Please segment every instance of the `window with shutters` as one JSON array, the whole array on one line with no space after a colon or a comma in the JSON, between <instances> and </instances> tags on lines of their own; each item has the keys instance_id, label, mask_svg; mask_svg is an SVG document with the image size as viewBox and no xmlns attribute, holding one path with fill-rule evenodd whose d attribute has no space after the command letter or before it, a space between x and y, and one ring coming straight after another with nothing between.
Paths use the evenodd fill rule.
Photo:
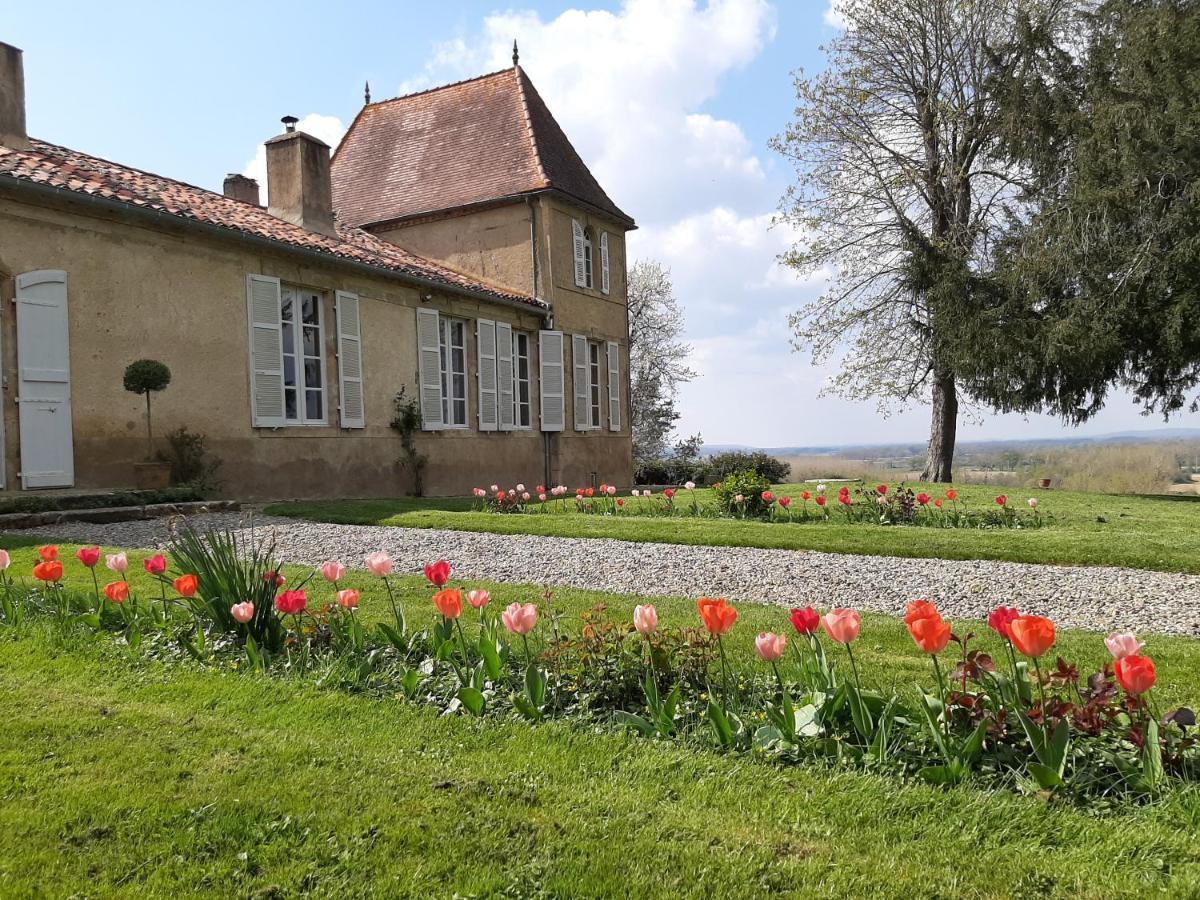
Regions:
<instances>
[{"instance_id":1,"label":"window with shutters","mask_svg":"<svg viewBox=\"0 0 1200 900\"><path fill-rule=\"evenodd\" d=\"M440 321L440 350L442 393L442 414L445 427L467 427L467 381L465 336L467 324L462 320L442 317Z\"/></svg>"},{"instance_id":2,"label":"window with shutters","mask_svg":"<svg viewBox=\"0 0 1200 900\"><path fill-rule=\"evenodd\" d=\"M583 246L584 286L589 289L593 288L593 230L589 227L584 229Z\"/></svg>"},{"instance_id":3,"label":"window with shutters","mask_svg":"<svg viewBox=\"0 0 1200 900\"><path fill-rule=\"evenodd\" d=\"M284 285L280 293L281 325L284 397L284 420L287 424L310 425L326 423L325 356L322 294L311 290Z\"/></svg>"},{"instance_id":4,"label":"window with shutters","mask_svg":"<svg viewBox=\"0 0 1200 900\"><path fill-rule=\"evenodd\" d=\"M596 342L588 342L589 362L589 396L590 404L589 423L592 428L600 428L600 406L601 402L600 383L600 344Z\"/></svg>"},{"instance_id":5,"label":"window with shutters","mask_svg":"<svg viewBox=\"0 0 1200 900\"><path fill-rule=\"evenodd\" d=\"M512 353L514 380L513 402L514 410L514 428L531 429L531 389L530 366L530 336L526 333L514 331L512 337Z\"/></svg>"}]
</instances>

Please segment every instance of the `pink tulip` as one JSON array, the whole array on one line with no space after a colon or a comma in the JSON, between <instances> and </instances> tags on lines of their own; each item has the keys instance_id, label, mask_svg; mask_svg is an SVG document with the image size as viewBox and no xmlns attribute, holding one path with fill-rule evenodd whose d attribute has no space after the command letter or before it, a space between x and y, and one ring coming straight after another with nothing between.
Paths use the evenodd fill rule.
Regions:
<instances>
[{"instance_id":1,"label":"pink tulip","mask_svg":"<svg viewBox=\"0 0 1200 900\"><path fill-rule=\"evenodd\" d=\"M346 609L356 609L358 605L360 594L359 590L349 589L344 589L337 592L336 596L337 602L340 606Z\"/></svg>"},{"instance_id":2,"label":"pink tulip","mask_svg":"<svg viewBox=\"0 0 1200 900\"><path fill-rule=\"evenodd\" d=\"M517 492L521 493L525 492L525 484L517 484L515 488Z\"/></svg>"},{"instance_id":3,"label":"pink tulip","mask_svg":"<svg viewBox=\"0 0 1200 900\"><path fill-rule=\"evenodd\" d=\"M834 608L822 618L821 622L829 637L836 642L848 645L858 637L861 626L861 616L856 610L845 608Z\"/></svg>"},{"instance_id":4,"label":"pink tulip","mask_svg":"<svg viewBox=\"0 0 1200 900\"><path fill-rule=\"evenodd\" d=\"M537 621L537 608L535 604L531 603L522 604L518 603L511 603L501 615L502 622L512 634L526 635L532 631Z\"/></svg>"},{"instance_id":5,"label":"pink tulip","mask_svg":"<svg viewBox=\"0 0 1200 900\"><path fill-rule=\"evenodd\" d=\"M490 601L490 593L485 590L472 590L467 592L467 599L470 606L475 609L479 610L486 606Z\"/></svg>"},{"instance_id":6,"label":"pink tulip","mask_svg":"<svg viewBox=\"0 0 1200 900\"><path fill-rule=\"evenodd\" d=\"M646 604L635 606L633 617L634 626L637 631L644 635L649 635L655 632L658 626L658 615L656 609L653 605Z\"/></svg>"},{"instance_id":7,"label":"pink tulip","mask_svg":"<svg viewBox=\"0 0 1200 900\"><path fill-rule=\"evenodd\" d=\"M687 481L684 486L685 490L690 491L694 490L696 486L693 481Z\"/></svg>"},{"instance_id":8,"label":"pink tulip","mask_svg":"<svg viewBox=\"0 0 1200 900\"><path fill-rule=\"evenodd\" d=\"M232 605L230 610L231 616L239 623L244 624L248 623L253 618L255 610L254 604L248 601Z\"/></svg>"},{"instance_id":9,"label":"pink tulip","mask_svg":"<svg viewBox=\"0 0 1200 900\"><path fill-rule=\"evenodd\" d=\"M124 574L128 569L129 563L125 552L118 552L120 553L106 555L106 567L114 572Z\"/></svg>"},{"instance_id":10,"label":"pink tulip","mask_svg":"<svg viewBox=\"0 0 1200 900\"><path fill-rule=\"evenodd\" d=\"M0 549L0 570L7 570L11 564L11 558L8 551Z\"/></svg>"},{"instance_id":11,"label":"pink tulip","mask_svg":"<svg viewBox=\"0 0 1200 900\"><path fill-rule=\"evenodd\" d=\"M329 583L336 583L344 577L346 571L346 567L338 561L329 561L318 567L321 574Z\"/></svg>"},{"instance_id":12,"label":"pink tulip","mask_svg":"<svg viewBox=\"0 0 1200 900\"><path fill-rule=\"evenodd\" d=\"M384 577L392 573L393 567L393 562L387 554L381 551L376 551L366 556L364 560L365 564L370 572L377 577Z\"/></svg>"},{"instance_id":13,"label":"pink tulip","mask_svg":"<svg viewBox=\"0 0 1200 900\"><path fill-rule=\"evenodd\" d=\"M523 501L523 502L527 502L531 499L531 495L527 492L523 492L521 496Z\"/></svg>"},{"instance_id":14,"label":"pink tulip","mask_svg":"<svg viewBox=\"0 0 1200 900\"><path fill-rule=\"evenodd\" d=\"M614 496L616 494L617 490L615 486L611 485L607 487L606 493L610 496Z\"/></svg>"},{"instance_id":15,"label":"pink tulip","mask_svg":"<svg viewBox=\"0 0 1200 900\"><path fill-rule=\"evenodd\" d=\"M783 634L767 633L759 633L755 642L756 652L763 661L772 663L776 662L782 657L786 644L786 638Z\"/></svg>"},{"instance_id":16,"label":"pink tulip","mask_svg":"<svg viewBox=\"0 0 1200 900\"><path fill-rule=\"evenodd\" d=\"M1144 643L1137 640L1133 633L1120 633L1114 632L1105 639L1105 644L1115 661L1128 656L1138 655Z\"/></svg>"},{"instance_id":17,"label":"pink tulip","mask_svg":"<svg viewBox=\"0 0 1200 900\"><path fill-rule=\"evenodd\" d=\"M143 564L146 572L152 575L161 575L165 572L167 565L165 557L161 554L157 554L144 560Z\"/></svg>"}]
</instances>

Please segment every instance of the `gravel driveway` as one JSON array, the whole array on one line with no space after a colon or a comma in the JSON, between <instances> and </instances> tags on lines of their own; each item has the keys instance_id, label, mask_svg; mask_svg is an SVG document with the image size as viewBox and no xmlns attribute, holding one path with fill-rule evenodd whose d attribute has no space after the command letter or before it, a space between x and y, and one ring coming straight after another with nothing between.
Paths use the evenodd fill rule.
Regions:
<instances>
[{"instance_id":1,"label":"gravel driveway","mask_svg":"<svg viewBox=\"0 0 1200 900\"><path fill-rule=\"evenodd\" d=\"M1022 611L1050 616L1061 625L1105 631L1118 628L1149 632L1200 635L1200 577L1112 567L1071 567L991 561L961 561L844 555L807 551L637 543L621 541L329 524L258 516L254 526L273 531L282 561L316 565L334 557L358 568L365 553L382 548L395 558L398 571L419 572L424 564L442 557L454 563L456 578L564 585L642 596L652 595L713 596L780 604L841 605L888 613L902 613L909 599L934 599L949 618L982 618L998 603L1018 606ZM67 523L29 531L58 539L130 547L153 548L168 537L167 519L113 524ZM192 518L194 525L245 526L250 520L243 514L224 513Z\"/></svg>"}]
</instances>

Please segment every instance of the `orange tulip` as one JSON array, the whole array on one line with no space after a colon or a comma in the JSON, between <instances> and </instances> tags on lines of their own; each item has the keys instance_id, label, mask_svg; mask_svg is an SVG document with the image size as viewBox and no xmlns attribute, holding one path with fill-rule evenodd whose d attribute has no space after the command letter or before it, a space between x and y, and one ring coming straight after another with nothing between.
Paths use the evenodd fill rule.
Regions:
<instances>
[{"instance_id":1,"label":"orange tulip","mask_svg":"<svg viewBox=\"0 0 1200 900\"><path fill-rule=\"evenodd\" d=\"M738 618L737 610L728 605L724 599L702 598L697 603L698 611L705 628L712 634L720 635L729 631Z\"/></svg>"},{"instance_id":2,"label":"orange tulip","mask_svg":"<svg viewBox=\"0 0 1200 900\"><path fill-rule=\"evenodd\" d=\"M448 619L457 619L462 613L462 597L460 589L447 589L439 591L433 595L433 603L440 613Z\"/></svg>"},{"instance_id":3,"label":"orange tulip","mask_svg":"<svg viewBox=\"0 0 1200 900\"><path fill-rule=\"evenodd\" d=\"M33 576L40 581L56 583L62 579L63 575L63 566L61 562L55 559L51 559L36 564L33 568Z\"/></svg>"},{"instance_id":4,"label":"orange tulip","mask_svg":"<svg viewBox=\"0 0 1200 900\"><path fill-rule=\"evenodd\" d=\"M196 575L192 574L186 574L175 579L173 583L176 591L183 597L188 598L194 596L198 589L198 579Z\"/></svg>"},{"instance_id":5,"label":"orange tulip","mask_svg":"<svg viewBox=\"0 0 1200 900\"><path fill-rule=\"evenodd\" d=\"M46 545L38 548L37 552L42 561L49 562L57 560L58 556L58 547L54 545Z\"/></svg>"},{"instance_id":6,"label":"orange tulip","mask_svg":"<svg viewBox=\"0 0 1200 900\"><path fill-rule=\"evenodd\" d=\"M911 629L912 624L920 619L927 618L941 618L934 604L926 600L917 600L909 603L907 609L904 619L905 624Z\"/></svg>"},{"instance_id":7,"label":"orange tulip","mask_svg":"<svg viewBox=\"0 0 1200 900\"><path fill-rule=\"evenodd\" d=\"M923 652L930 654L937 654L946 648L951 636L951 625L936 614L916 619L908 624L908 629L914 641Z\"/></svg>"},{"instance_id":8,"label":"orange tulip","mask_svg":"<svg viewBox=\"0 0 1200 900\"><path fill-rule=\"evenodd\" d=\"M1014 619L1009 625L1009 631L1012 642L1017 651L1030 658L1038 658L1045 654L1055 642L1055 627L1052 621L1043 617L1028 615L1022 615Z\"/></svg>"},{"instance_id":9,"label":"orange tulip","mask_svg":"<svg viewBox=\"0 0 1200 900\"><path fill-rule=\"evenodd\" d=\"M103 590L104 594L111 602L119 604L128 599L129 595L129 587L127 582L123 581L115 581L106 585Z\"/></svg>"}]
</instances>

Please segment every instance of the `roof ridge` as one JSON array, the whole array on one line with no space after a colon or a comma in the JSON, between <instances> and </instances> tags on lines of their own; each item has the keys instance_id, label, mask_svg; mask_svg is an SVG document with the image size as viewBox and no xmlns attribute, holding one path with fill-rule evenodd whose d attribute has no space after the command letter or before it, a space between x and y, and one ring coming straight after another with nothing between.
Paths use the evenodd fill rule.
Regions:
<instances>
[{"instance_id":1,"label":"roof ridge","mask_svg":"<svg viewBox=\"0 0 1200 900\"><path fill-rule=\"evenodd\" d=\"M529 139L537 172L545 186L549 186L549 181L542 158L541 150L533 124L529 103L525 88L527 77L519 65L514 65L513 69L516 76L516 82L527 134Z\"/></svg>"},{"instance_id":2,"label":"roof ridge","mask_svg":"<svg viewBox=\"0 0 1200 900\"><path fill-rule=\"evenodd\" d=\"M364 104L363 109L385 105L425 95L498 76L510 73L513 67L506 68L440 85L378 101L368 104Z\"/></svg>"}]
</instances>

